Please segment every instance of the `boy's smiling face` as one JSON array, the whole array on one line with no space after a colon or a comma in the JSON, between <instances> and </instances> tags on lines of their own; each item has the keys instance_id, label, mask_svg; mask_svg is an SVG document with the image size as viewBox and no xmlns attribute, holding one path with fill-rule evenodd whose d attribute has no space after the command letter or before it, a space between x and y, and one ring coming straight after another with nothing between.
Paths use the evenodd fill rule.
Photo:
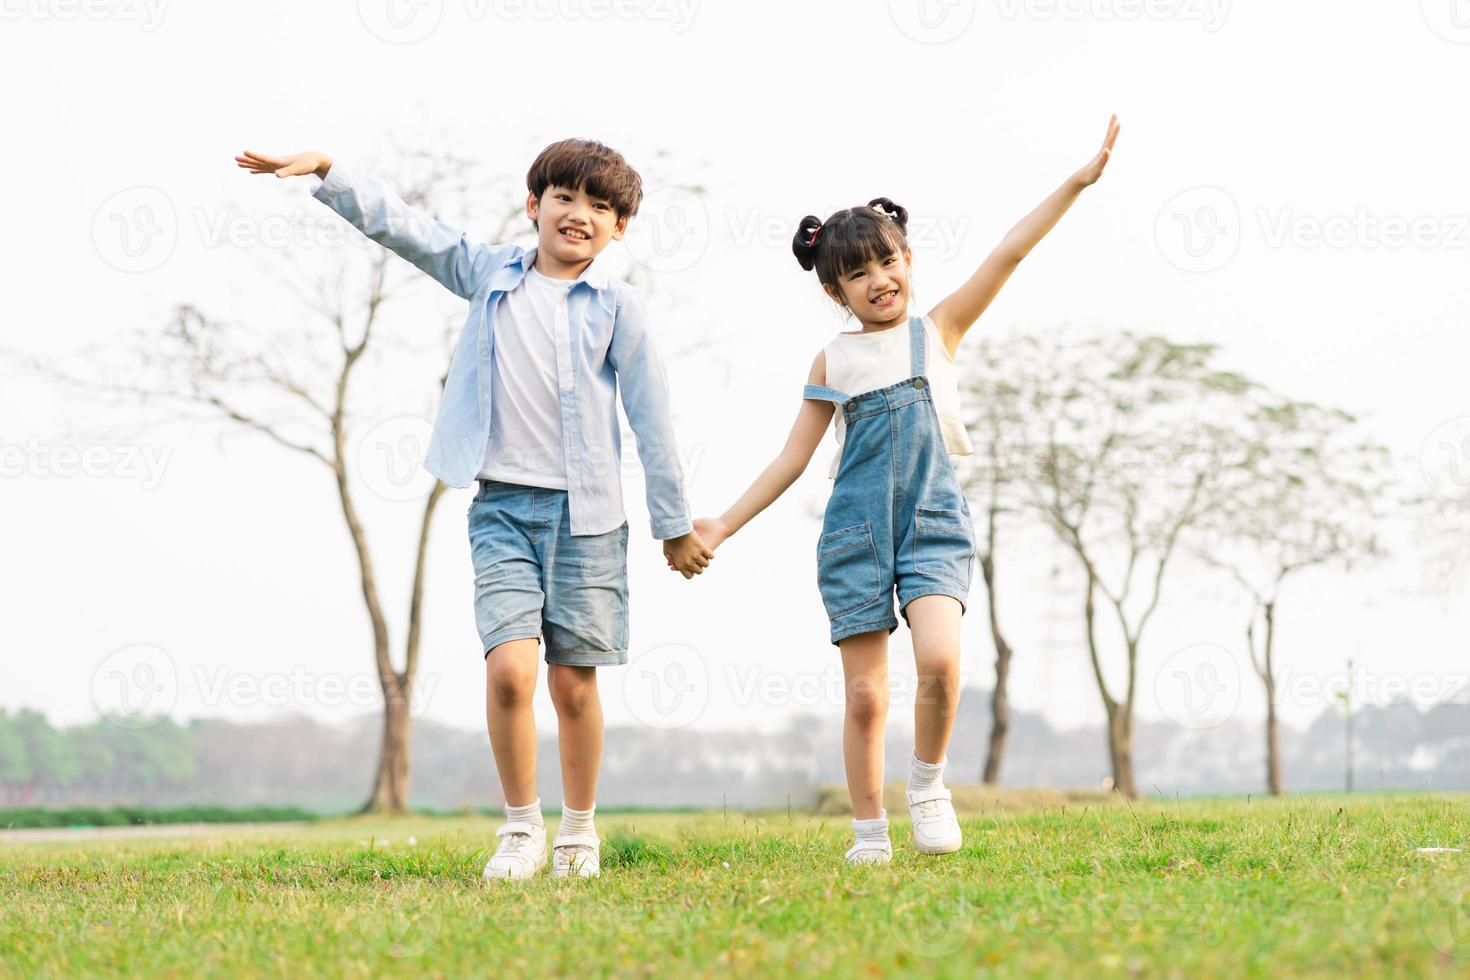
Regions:
<instances>
[{"instance_id":1,"label":"boy's smiling face","mask_svg":"<svg viewBox=\"0 0 1470 980\"><path fill-rule=\"evenodd\" d=\"M611 241L622 239L629 218L618 215L611 201L588 194L585 190L552 185L546 188L539 201L534 194L527 194L526 214L538 227L538 270L556 278L576 278Z\"/></svg>"}]
</instances>

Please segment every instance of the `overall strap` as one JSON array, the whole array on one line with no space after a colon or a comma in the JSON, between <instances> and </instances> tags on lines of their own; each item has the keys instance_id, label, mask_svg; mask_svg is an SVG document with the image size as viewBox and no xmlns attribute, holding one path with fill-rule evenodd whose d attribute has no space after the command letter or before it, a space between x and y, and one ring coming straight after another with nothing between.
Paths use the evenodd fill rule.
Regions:
<instances>
[{"instance_id":1,"label":"overall strap","mask_svg":"<svg viewBox=\"0 0 1470 980\"><path fill-rule=\"evenodd\" d=\"M911 317L909 322L910 334L911 376L917 377L925 375L925 332L922 319L915 317Z\"/></svg>"},{"instance_id":2,"label":"overall strap","mask_svg":"<svg viewBox=\"0 0 1470 980\"><path fill-rule=\"evenodd\" d=\"M824 386L807 384L804 388L803 399L820 400L829 401L841 406L849 400L849 396L838 390Z\"/></svg>"}]
</instances>

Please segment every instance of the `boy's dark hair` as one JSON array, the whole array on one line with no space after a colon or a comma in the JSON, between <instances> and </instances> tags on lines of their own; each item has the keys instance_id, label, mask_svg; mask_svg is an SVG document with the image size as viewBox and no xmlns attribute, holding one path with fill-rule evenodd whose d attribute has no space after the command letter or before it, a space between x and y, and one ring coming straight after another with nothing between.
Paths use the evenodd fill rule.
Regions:
<instances>
[{"instance_id":1,"label":"boy's dark hair","mask_svg":"<svg viewBox=\"0 0 1470 980\"><path fill-rule=\"evenodd\" d=\"M641 177L618 152L597 141L573 138L559 141L548 146L535 158L527 174L527 188L539 201L548 187L555 186L585 190L589 195L605 199L610 202L619 218L636 216L642 197Z\"/></svg>"},{"instance_id":2,"label":"boy's dark hair","mask_svg":"<svg viewBox=\"0 0 1470 980\"><path fill-rule=\"evenodd\" d=\"M865 207L848 208L835 213L824 223L814 215L808 215L801 220L793 240L793 252L802 269L810 271L815 268L820 282L835 289L841 276L870 262L901 251L908 246L906 234L908 211L887 198L875 198Z\"/></svg>"}]
</instances>

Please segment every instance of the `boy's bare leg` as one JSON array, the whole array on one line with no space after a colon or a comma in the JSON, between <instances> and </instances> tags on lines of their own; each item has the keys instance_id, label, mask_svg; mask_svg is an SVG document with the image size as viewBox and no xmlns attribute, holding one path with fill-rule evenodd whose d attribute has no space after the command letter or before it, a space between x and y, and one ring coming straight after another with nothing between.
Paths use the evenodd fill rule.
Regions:
<instances>
[{"instance_id":1,"label":"boy's bare leg","mask_svg":"<svg viewBox=\"0 0 1470 980\"><path fill-rule=\"evenodd\" d=\"M563 787L563 807L587 811L594 806L604 742L604 723L597 683L595 667L573 666L552 663L548 665L548 676L551 695L558 717L559 748Z\"/></svg>"},{"instance_id":2,"label":"boy's bare leg","mask_svg":"<svg viewBox=\"0 0 1470 980\"><path fill-rule=\"evenodd\" d=\"M493 648L486 657L487 672L486 711L488 732L506 803L511 806L524 806L537 801L536 776L537 744L532 705L538 670L538 640L534 637L504 642Z\"/></svg>"}]
</instances>

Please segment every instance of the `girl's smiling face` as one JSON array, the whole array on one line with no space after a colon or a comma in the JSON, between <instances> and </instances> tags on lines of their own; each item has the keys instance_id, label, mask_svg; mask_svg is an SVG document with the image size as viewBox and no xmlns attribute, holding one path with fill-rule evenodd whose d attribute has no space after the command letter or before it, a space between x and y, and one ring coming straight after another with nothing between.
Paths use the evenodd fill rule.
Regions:
<instances>
[{"instance_id":1,"label":"girl's smiling face","mask_svg":"<svg viewBox=\"0 0 1470 980\"><path fill-rule=\"evenodd\" d=\"M842 273L838 278L839 290L828 284L824 287L833 300L849 309L864 327L883 328L905 318L909 298L911 263L911 251L905 247Z\"/></svg>"}]
</instances>

